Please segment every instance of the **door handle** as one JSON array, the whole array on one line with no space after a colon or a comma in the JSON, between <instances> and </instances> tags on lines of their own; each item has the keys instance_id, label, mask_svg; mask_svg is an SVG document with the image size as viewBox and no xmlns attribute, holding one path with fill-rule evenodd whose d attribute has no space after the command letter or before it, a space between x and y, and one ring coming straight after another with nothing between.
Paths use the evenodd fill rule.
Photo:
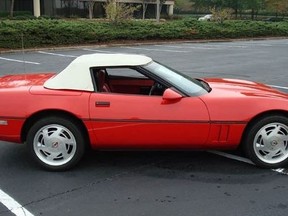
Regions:
<instances>
[{"instance_id":1,"label":"door handle","mask_svg":"<svg viewBox=\"0 0 288 216\"><path fill-rule=\"evenodd\" d=\"M95 106L98 107L110 107L110 102L106 101L96 101Z\"/></svg>"}]
</instances>

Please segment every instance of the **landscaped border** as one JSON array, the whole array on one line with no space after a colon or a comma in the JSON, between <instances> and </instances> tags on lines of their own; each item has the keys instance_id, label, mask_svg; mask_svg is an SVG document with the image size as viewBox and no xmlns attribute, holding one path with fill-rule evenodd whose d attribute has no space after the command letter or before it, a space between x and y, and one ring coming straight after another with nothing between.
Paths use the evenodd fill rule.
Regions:
<instances>
[{"instance_id":1,"label":"landscaped border","mask_svg":"<svg viewBox=\"0 0 288 216\"><path fill-rule=\"evenodd\" d=\"M0 21L0 48L10 49L28 48L77 45L94 44L98 44L117 41L128 41L171 40L175 40L179 39L184 40L213 39L226 39L243 38L266 37L288 37L288 21L278 22L250 21L233 21L235 20L226 21L222 24L215 22L200 22L195 19L187 18L185 19L168 21L157 23L153 21L145 20L132 20L117 24L106 21L70 20L58 20L40 19L19 21L11 20Z\"/></svg>"}]
</instances>

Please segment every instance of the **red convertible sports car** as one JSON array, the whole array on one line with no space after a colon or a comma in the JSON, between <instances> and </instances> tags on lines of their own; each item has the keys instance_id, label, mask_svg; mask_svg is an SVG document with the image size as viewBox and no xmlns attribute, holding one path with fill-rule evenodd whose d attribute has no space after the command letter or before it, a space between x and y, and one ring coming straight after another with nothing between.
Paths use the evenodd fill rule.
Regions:
<instances>
[{"instance_id":1,"label":"red convertible sports car","mask_svg":"<svg viewBox=\"0 0 288 216\"><path fill-rule=\"evenodd\" d=\"M92 54L78 57L60 73L9 75L0 78L0 140L21 143L26 143L32 155L39 164L50 170L66 170L77 164L89 147L96 149L182 149L233 149L242 147L249 158L259 167L274 168L285 166L288 162L288 95L263 84L248 81L232 79L194 79L178 72L157 62L146 56L122 54Z\"/></svg>"}]
</instances>

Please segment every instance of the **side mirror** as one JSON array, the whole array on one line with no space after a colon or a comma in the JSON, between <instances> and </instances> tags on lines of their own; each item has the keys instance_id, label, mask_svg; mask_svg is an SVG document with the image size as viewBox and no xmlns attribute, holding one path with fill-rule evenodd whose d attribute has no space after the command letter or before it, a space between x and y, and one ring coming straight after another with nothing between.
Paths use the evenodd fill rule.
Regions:
<instances>
[{"instance_id":1,"label":"side mirror","mask_svg":"<svg viewBox=\"0 0 288 216\"><path fill-rule=\"evenodd\" d=\"M170 102L176 102L180 100L183 96L178 93L170 88L167 88L164 92L162 98L163 98L163 102L165 103L168 102L172 103Z\"/></svg>"}]
</instances>

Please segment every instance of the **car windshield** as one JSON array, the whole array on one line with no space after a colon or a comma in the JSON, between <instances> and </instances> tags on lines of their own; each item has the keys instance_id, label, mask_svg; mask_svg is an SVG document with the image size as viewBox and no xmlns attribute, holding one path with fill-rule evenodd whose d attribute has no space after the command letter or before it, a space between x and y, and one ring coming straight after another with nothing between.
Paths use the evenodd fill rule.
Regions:
<instances>
[{"instance_id":1,"label":"car windshield","mask_svg":"<svg viewBox=\"0 0 288 216\"><path fill-rule=\"evenodd\" d=\"M152 62L147 65L143 67L150 71L154 74L160 77L167 82L172 84L173 86L181 91L182 91L191 96L194 95L199 95L208 92L204 88L200 81L199 81L179 72L173 69L163 65L157 62Z\"/></svg>"}]
</instances>

